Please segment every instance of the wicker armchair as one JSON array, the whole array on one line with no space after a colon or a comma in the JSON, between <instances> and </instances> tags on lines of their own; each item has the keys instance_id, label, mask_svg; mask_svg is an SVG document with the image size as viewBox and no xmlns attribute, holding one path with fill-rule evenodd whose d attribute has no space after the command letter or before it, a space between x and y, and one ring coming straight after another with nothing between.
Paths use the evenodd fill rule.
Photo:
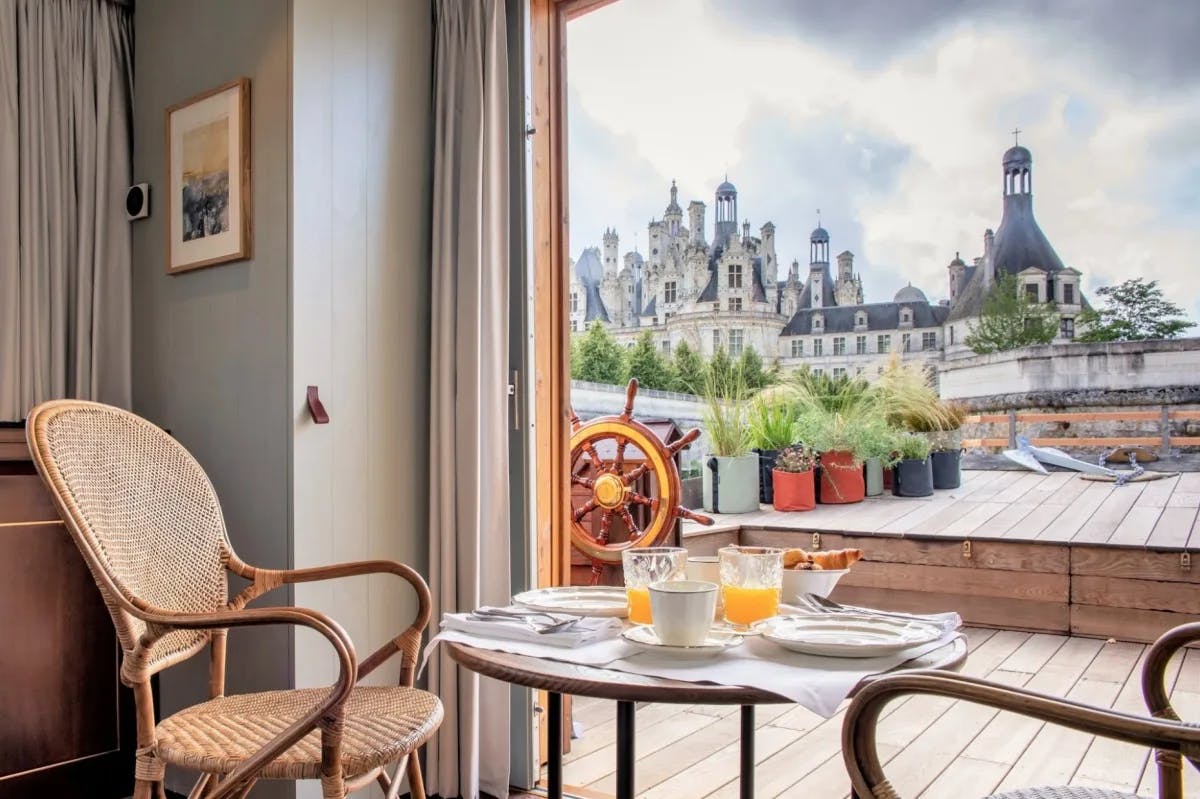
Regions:
<instances>
[{"instance_id":1,"label":"wicker armchair","mask_svg":"<svg viewBox=\"0 0 1200 799\"><path fill-rule=\"evenodd\" d=\"M190 454L164 431L131 413L96 403L69 400L44 403L30 412L26 435L35 462L95 580L114 621L123 654L120 677L133 690L137 708L138 753L135 768L135 799L162 799L166 764L202 771L189 799L245 797L258 779L320 779L324 798L340 797L376 782L394 799L406 772L413 797L425 797L416 750L436 732L443 715L438 698L413 686L422 632L430 618L430 593L423 579L407 566L389 561L372 561L309 569L267 570L241 562L230 547L218 500L206 474ZM295 607L247 609L246 604L280 585L371 573L391 573L413 586L420 605L413 624L360 662L350 638L337 623L316 611ZM339 676L331 687L224 696L227 628L269 624L308 626L329 641L339 662ZM178 712L156 724L150 676L197 653L210 645L210 700ZM395 654L401 654L399 687L358 686L362 679ZM227 571L251 581L231 600L228 592ZM385 768L397 764L390 777Z\"/></svg>"},{"instance_id":2,"label":"wicker armchair","mask_svg":"<svg viewBox=\"0 0 1200 799\"><path fill-rule=\"evenodd\" d=\"M1168 699L1164 676L1168 661L1182 647L1200 639L1200 622L1176 627L1157 640L1148 651L1142 674L1142 689L1152 718L1127 714L947 672L918 671L882 676L863 689L850 704L843 726L843 754L856 799L896 799L900 797L883 774L875 744L875 729L883 707L891 700L905 694L926 693L970 701L1109 738L1134 743L1156 750L1160 799L1183 799L1182 759L1186 757L1195 768L1200 768L1200 728L1180 722ZM1042 787L997 794L986 799L1139 799L1132 794L1085 787Z\"/></svg>"}]
</instances>

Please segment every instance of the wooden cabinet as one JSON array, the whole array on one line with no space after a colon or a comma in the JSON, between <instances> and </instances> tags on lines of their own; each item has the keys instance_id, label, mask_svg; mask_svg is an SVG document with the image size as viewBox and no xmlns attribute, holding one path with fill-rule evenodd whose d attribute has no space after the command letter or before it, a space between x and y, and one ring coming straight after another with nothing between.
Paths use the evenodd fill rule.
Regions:
<instances>
[{"instance_id":1,"label":"wooden cabinet","mask_svg":"<svg viewBox=\"0 0 1200 799\"><path fill-rule=\"evenodd\" d=\"M49 796L63 799L125 797L132 791L133 755L136 739L131 695L119 682L119 649L110 618L83 560L55 510L30 461L21 429L0 427L0 603L0 799Z\"/></svg>"}]
</instances>

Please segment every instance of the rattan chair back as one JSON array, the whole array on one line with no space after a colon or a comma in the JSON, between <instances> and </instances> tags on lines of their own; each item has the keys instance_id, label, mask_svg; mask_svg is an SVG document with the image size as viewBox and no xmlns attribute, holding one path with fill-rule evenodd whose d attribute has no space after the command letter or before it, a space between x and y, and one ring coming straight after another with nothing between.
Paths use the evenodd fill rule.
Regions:
<instances>
[{"instance_id":1,"label":"rattan chair back","mask_svg":"<svg viewBox=\"0 0 1200 799\"><path fill-rule=\"evenodd\" d=\"M72 400L46 403L33 410L27 424L27 439L37 466L51 487L69 531L93 573L111 613L127 660L134 653L147 624L123 609L114 592L135 606L189 613L212 612L227 605L228 591L225 566L230 553L221 507L207 475L188 451L163 430L131 413L103 404ZM137 651L137 668L145 673L154 673L199 651L209 639L208 631L178 630L165 634L144 651Z\"/></svg>"}]
</instances>

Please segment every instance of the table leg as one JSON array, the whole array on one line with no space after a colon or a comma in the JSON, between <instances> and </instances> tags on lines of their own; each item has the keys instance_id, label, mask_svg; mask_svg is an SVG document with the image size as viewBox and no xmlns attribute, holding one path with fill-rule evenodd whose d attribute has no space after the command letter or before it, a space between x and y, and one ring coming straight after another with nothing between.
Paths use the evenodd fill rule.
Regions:
<instances>
[{"instance_id":1,"label":"table leg","mask_svg":"<svg viewBox=\"0 0 1200 799\"><path fill-rule=\"evenodd\" d=\"M563 776L562 771L563 743L563 698L561 692L548 692L548 732L547 793L548 799L563 799Z\"/></svg>"},{"instance_id":2,"label":"table leg","mask_svg":"<svg viewBox=\"0 0 1200 799\"><path fill-rule=\"evenodd\" d=\"M755 709L753 705L742 705L741 710L741 757L740 780L740 799L754 799L754 776L755 762L754 747L755 725Z\"/></svg>"},{"instance_id":3,"label":"table leg","mask_svg":"<svg viewBox=\"0 0 1200 799\"><path fill-rule=\"evenodd\" d=\"M635 703L631 701L617 701L617 761L616 794L617 799L634 799L635 783Z\"/></svg>"}]
</instances>

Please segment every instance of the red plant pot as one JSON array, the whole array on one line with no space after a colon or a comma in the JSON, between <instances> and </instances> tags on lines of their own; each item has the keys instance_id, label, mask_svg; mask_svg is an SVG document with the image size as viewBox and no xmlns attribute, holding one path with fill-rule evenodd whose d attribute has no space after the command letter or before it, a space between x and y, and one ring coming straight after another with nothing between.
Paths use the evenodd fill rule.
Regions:
<instances>
[{"instance_id":1,"label":"red plant pot","mask_svg":"<svg viewBox=\"0 0 1200 799\"><path fill-rule=\"evenodd\" d=\"M849 451L831 451L821 454L820 459L821 470L820 481L820 503L825 504L843 504L861 502L865 496L865 485L861 463L856 461Z\"/></svg>"},{"instance_id":2,"label":"red plant pot","mask_svg":"<svg viewBox=\"0 0 1200 799\"><path fill-rule=\"evenodd\" d=\"M778 511L807 511L815 508L815 487L814 474L812 470L804 472L785 472L772 469L772 475L774 508Z\"/></svg>"},{"instance_id":3,"label":"red plant pot","mask_svg":"<svg viewBox=\"0 0 1200 799\"><path fill-rule=\"evenodd\" d=\"M891 491L893 484L893 467L885 467L882 469L883 477L883 486L885 491Z\"/></svg>"}]
</instances>

